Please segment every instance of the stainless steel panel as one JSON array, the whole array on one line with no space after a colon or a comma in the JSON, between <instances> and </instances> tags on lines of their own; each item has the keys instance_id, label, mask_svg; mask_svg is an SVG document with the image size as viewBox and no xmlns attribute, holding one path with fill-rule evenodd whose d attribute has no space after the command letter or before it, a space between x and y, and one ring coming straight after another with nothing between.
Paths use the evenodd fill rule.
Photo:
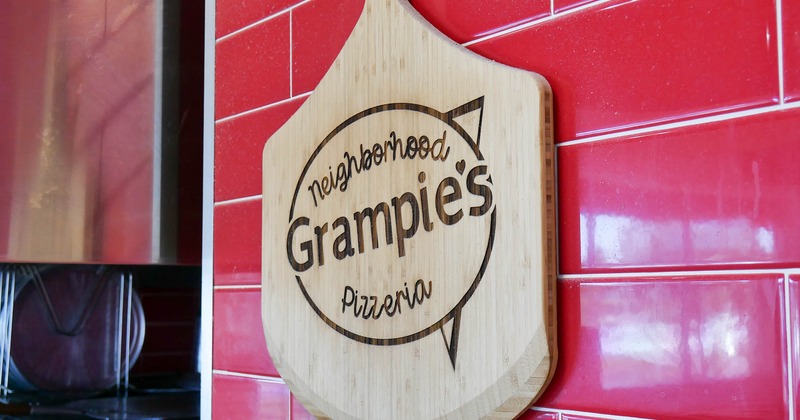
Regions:
<instances>
[{"instance_id":1,"label":"stainless steel panel","mask_svg":"<svg viewBox=\"0 0 800 420\"><path fill-rule=\"evenodd\" d=\"M176 263L177 106L174 62L177 36L170 36L174 15L160 0L4 0L0 2L0 200L0 261L33 262Z\"/></svg>"}]
</instances>

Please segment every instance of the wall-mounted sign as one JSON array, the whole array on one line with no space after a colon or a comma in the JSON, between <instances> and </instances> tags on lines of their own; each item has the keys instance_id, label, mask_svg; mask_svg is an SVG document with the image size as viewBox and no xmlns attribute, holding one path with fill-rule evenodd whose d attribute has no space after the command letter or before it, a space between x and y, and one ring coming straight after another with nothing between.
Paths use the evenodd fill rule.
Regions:
<instances>
[{"instance_id":1,"label":"wall-mounted sign","mask_svg":"<svg viewBox=\"0 0 800 420\"><path fill-rule=\"evenodd\" d=\"M324 418L456 418L513 417L529 405L548 380L555 362L553 145L551 140L549 87L539 76L493 63L468 52L436 32L408 5L396 0L367 0L362 16L333 67L294 117L268 141L264 149L263 248L263 320L269 351L284 380L309 411Z\"/></svg>"}]
</instances>

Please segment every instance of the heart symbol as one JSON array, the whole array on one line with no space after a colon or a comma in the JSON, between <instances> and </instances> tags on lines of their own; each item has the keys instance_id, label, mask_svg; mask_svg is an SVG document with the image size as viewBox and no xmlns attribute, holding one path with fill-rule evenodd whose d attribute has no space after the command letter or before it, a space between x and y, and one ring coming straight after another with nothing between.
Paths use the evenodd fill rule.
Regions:
<instances>
[{"instance_id":1,"label":"heart symbol","mask_svg":"<svg viewBox=\"0 0 800 420\"><path fill-rule=\"evenodd\" d=\"M465 161L462 159L456 163L456 169L460 175L463 175L463 173L465 169Z\"/></svg>"}]
</instances>

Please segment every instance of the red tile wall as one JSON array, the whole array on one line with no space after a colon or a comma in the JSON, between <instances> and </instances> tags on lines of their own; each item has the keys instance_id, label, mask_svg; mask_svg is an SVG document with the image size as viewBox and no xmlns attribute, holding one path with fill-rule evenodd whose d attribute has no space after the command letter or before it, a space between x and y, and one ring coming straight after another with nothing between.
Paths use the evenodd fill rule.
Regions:
<instances>
[{"instance_id":1,"label":"red tile wall","mask_svg":"<svg viewBox=\"0 0 800 420\"><path fill-rule=\"evenodd\" d=\"M556 104L558 165L559 269L558 292L559 364L552 384L523 419L667 418L797 418L800 405L800 263L800 100L800 7L797 2L765 0L509 1L411 0L422 15L450 37L479 54L544 75L552 85ZM214 259L215 271L213 415L217 418L310 418L281 381L264 346L260 316L260 211L265 202L260 195L260 153L265 140L296 111L332 63L359 14L364 1L308 0L217 0L216 122Z\"/></svg>"},{"instance_id":2,"label":"red tile wall","mask_svg":"<svg viewBox=\"0 0 800 420\"><path fill-rule=\"evenodd\" d=\"M783 1L782 8L783 29L784 61L783 72L785 79L785 98L787 101L800 99L800 2L789 0Z\"/></svg>"}]
</instances>

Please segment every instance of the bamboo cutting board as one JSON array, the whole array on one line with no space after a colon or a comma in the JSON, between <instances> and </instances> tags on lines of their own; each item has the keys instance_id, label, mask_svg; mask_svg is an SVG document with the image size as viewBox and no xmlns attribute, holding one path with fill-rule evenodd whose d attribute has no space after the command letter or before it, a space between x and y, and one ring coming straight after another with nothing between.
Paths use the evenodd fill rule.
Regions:
<instances>
[{"instance_id":1,"label":"bamboo cutting board","mask_svg":"<svg viewBox=\"0 0 800 420\"><path fill-rule=\"evenodd\" d=\"M320 417L377 419L480 418L512 418L528 407L550 379L556 358L554 298L555 262L554 187L550 88L542 77L483 59L441 35L403 0L366 0L363 13L333 66L299 111L265 144L263 160L263 278L262 311L265 336L273 361L290 389L311 413Z\"/></svg>"}]
</instances>

